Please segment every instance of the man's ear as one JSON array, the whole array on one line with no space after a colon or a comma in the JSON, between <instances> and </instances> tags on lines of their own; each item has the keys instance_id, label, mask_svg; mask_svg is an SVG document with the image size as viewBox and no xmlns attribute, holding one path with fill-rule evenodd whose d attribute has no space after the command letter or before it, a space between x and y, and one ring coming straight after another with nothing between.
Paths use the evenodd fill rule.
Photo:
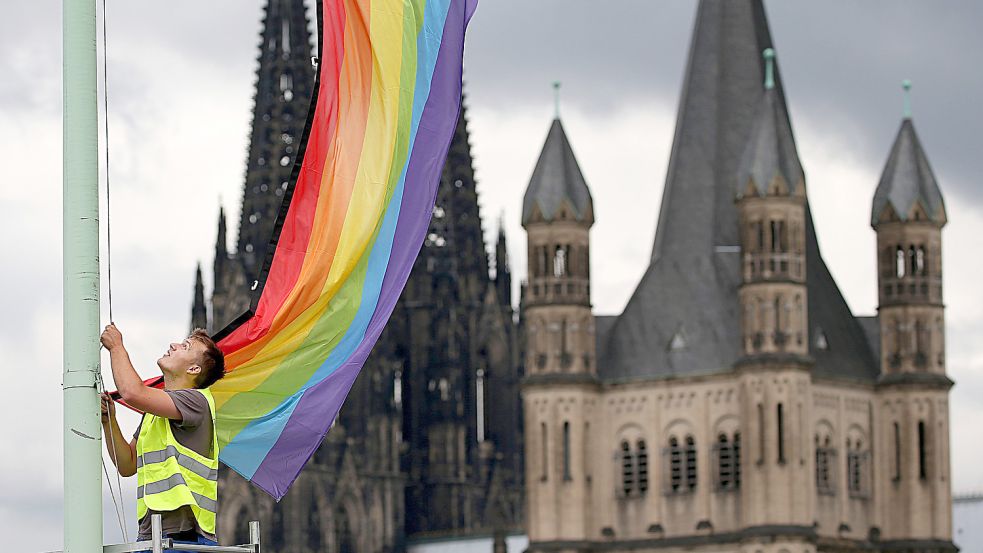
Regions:
<instances>
[{"instance_id":1,"label":"man's ear","mask_svg":"<svg viewBox=\"0 0 983 553\"><path fill-rule=\"evenodd\" d=\"M200 374L202 369L199 365L193 365L187 369L187 373L192 375L196 375Z\"/></svg>"}]
</instances>

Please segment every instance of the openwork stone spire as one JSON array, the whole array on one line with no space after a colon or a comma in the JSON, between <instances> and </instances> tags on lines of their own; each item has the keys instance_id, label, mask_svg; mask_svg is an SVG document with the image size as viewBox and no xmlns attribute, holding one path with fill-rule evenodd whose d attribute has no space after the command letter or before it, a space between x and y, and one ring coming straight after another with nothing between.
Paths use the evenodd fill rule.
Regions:
<instances>
[{"instance_id":1,"label":"openwork stone spire","mask_svg":"<svg viewBox=\"0 0 983 553\"><path fill-rule=\"evenodd\" d=\"M269 0L266 6L262 30L251 136L240 219L236 257L240 260L247 282L252 282L260 270L272 232L275 217L291 174L306 119L309 101L314 85L314 71L311 61L311 41L310 26L303 0Z\"/></svg>"}]
</instances>

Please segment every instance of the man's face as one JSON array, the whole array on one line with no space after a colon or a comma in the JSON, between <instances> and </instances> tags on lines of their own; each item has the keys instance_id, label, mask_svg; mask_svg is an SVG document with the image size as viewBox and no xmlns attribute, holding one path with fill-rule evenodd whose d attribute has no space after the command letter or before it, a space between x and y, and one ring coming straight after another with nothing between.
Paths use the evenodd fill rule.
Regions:
<instances>
[{"instance_id":1,"label":"man's face","mask_svg":"<svg viewBox=\"0 0 983 553\"><path fill-rule=\"evenodd\" d=\"M180 342L171 343L168 349L157 363L162 372L171 376L180 376L185 374L198 375L201 370L199 363L205 351L205 345L196 340L187 338Z\"/></svg>"}]
</instances>

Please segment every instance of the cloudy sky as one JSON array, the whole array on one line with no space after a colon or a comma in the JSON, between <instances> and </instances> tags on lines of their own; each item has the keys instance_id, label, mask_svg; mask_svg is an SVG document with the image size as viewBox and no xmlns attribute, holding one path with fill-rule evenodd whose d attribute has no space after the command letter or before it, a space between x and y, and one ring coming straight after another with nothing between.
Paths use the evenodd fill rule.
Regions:
<instances>
[{"instance_id":1,"label":"cloudy sky","mask_svg":"<svg viewBox=\"0 0 983 553\"><path fill-rule=\"evenodd\" d=\"M824 255L854 312L869 315L876 310L874 235L868 225L870 201L901 116L900 80L912 79L915 123L946 197L950 222L944 233L949 373L958 382L952 393L953 487L957 493L983 490L983 453L974 426L983 416L983 343L974 337L982 333L983 197L978 180L981 146L983 81L977 69L983 48L983 6L970 0L831 2L787 0L766 3ZM562 117L595 199L593 274L596 312L609 315L621 311L648 260L658 211L695 4L694 0L482 0L469 33L465 76L471 135L486 231L492 235L500 215L506 225L515 273L524 275L524 237L518 224L520 200L553 114L551 81L562 81ZM109 47L114 314L140 371L149 376L167 343L187 331L195 262L211 265L217 210L223 203L236 222L244 166L262 0L109 2ZM60 548L62 488L61 433L61 1L4 2L0 12L0 151L4 168L0 190L0 246L7 258L0 276L5 316L0 321L0 349L10 390L0 409L8 422L0 464L0 523L7 551L39 551ZM118 541L120 532L107 499L106 540ZM123 485L128 519L133 517L133 483ZM134 428L135 419L125 416L123 427Z\"/></svg>"}]
</instances>

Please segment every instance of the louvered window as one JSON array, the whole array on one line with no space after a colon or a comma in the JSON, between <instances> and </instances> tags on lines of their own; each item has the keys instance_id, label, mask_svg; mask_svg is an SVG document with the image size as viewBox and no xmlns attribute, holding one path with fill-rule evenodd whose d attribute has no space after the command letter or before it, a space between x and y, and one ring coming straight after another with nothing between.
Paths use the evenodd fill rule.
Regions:
<instances>
[{"instance_id":1,"label":"louvered window","mask_svg":"<svg viewBox=\"0 0 983 553\"><path fill-rule=\"evenodd\" d=\"M643 494L646 493L648 488L648 454L644 440L640 440L637 442L636 465L636 474L639 493Z\"/></svg>"},{"instance_id":2,"label":"louvered window","mask_svg":"<svg viewBox=\"0 0 983 553\"><path fill-rule=\"evenodd\" d=\"M631 494L634 488L634 471L633 460L629 442L627 441L622 441L620 454L621 458L622 482L622 491L623 495L627 496Z\"/></svg>"}]
</instances>

